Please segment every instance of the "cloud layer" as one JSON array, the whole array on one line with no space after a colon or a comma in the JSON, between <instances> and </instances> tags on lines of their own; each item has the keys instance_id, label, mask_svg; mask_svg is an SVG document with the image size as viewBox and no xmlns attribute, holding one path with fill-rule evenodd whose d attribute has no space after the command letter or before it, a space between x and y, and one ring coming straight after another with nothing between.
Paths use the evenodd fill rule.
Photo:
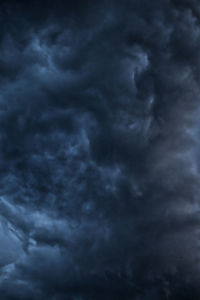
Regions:
<instances>
[{"instance_id":1,"label":"cloud layer","mask_svg":"<svg viewBox=\"0 0 200 300\"><path fill-rule=\"evenodd\" d=\"M199 223L199 212L200 178L199 169L200 59L200 7L196 0L169 0L83 1L59 1L52 3L48 1L17 2L5 0L0 7L1 22L0 51L0 222L1 247L0 252L0 288L1 298L6 300L121 299L154 300L198 299L200 295L199 284Z\"/></svg>"}]
</instances>

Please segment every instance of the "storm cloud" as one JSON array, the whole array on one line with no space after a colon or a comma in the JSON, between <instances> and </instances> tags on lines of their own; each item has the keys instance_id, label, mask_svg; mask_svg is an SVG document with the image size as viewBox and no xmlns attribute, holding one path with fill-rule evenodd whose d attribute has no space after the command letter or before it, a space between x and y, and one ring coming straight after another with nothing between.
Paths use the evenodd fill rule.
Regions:
<instances>
[{"instance_id":1,"label":"storm cloud","mask_svg":"<svg viewBox=\"0 0 200 300\"><path fill-rule=\"evenodd\" d=\"M73 1L44 1L2 1L0 7L0 232L0 299L5 300L95 300L101 299L154 300L199 299L200 259L199 227L200 223L200 141L200 6L196 0L177 0Z\"/></svg>"}]
</instances>

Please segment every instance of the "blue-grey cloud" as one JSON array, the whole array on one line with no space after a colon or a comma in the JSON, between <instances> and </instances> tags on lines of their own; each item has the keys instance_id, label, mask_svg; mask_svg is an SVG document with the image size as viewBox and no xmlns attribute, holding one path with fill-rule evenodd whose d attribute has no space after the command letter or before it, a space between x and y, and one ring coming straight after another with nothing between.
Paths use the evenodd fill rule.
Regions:
<instances>
[{"instance_id":1,"label":"blue-grey cloud","mask_svg":"<svg viewBox=\"0 0 200 300\"><path fill-rule=\"evenodd\" d=\"M73 1L52 3L43 0L27 2L3 1L0 7L2 33L0 39L0 235L1 242L0 259L0 290L2 299L10 300L117 299L157 300L198 299L200 295L199 282L199 141L199 95L200 45L199 6L196 1L149 1L145 0L107 1Z\"/></svg>"}]
</instances>

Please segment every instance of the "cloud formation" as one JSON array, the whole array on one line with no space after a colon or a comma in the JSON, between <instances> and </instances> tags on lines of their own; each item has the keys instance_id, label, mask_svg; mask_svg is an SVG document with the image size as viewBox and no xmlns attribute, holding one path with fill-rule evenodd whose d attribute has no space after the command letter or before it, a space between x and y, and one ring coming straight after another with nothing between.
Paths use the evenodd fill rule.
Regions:
<instances>
[{"instance_id":1,"label":"cloud formation","mask_svg":"<svg viewBox=\"0 0 200 300\"><path fill-rule=\"evenodd\" d=\"M1 239L0 260L0 293L3 300L61 300L120 299L157 300L196 299L200 298L199 281L199 214L200 176L199 172L200 54L200 7L196 0L169 0L83 1L58 1L54 4L47 1L4 1L0 7L1 20L0 67L0 234Z\"/></svg>"}]
</instances>

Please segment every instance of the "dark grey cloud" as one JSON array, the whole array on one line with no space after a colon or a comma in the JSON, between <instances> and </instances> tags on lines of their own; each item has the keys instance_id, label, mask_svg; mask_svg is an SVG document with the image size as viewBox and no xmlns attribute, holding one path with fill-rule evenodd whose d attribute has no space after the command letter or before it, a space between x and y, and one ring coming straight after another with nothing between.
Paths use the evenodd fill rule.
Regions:
<instances>
[{"instance_id":1,"label":"dark grey cloud","mask_svg":"<svg viewBox=\"0 0 200 300\"><path fill-rule=\"evenodd\" d=\"M200 35L199 16L200 8L197 1L149 1L145 0L107 1L59 1L52 3L48 1L4 1L0 7L1 23L0 48L0 235L1 240L0 259L0 291L2 299L8 300L119 299L156 300L196 299L200 298L199 281L199 148L199 105Z\"/></svg>"}]
</instances>

